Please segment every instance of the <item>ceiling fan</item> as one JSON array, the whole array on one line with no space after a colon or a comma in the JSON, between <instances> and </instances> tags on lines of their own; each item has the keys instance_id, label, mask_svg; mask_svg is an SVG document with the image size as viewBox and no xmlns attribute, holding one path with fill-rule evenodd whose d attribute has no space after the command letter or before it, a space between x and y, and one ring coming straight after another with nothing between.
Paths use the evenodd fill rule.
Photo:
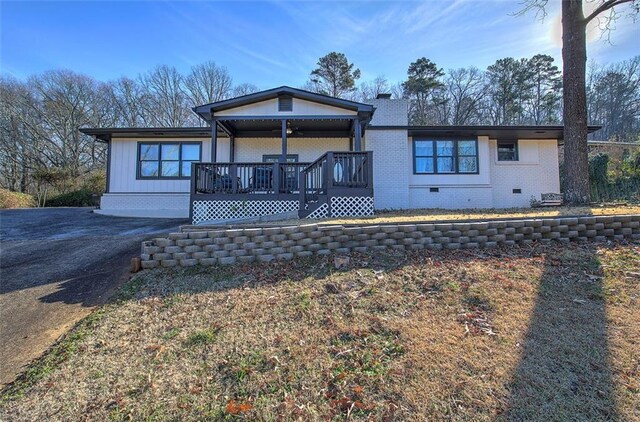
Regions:
<instances>
[{"instance_id":1,"label":"ceiling fan","mask_svg":"<svg viewBox=\"0 0 640 422\"><path fill-rule=\"evenodd\" d=\"M287 135L289 136L293 135L294 136L304 136L304 133L300 131L298 127L291 127L290 123L291 122L287 121L286 130ZM273 129L272 132L275 132L280 133L282 129Z\"/></svg>"}]
</instances>

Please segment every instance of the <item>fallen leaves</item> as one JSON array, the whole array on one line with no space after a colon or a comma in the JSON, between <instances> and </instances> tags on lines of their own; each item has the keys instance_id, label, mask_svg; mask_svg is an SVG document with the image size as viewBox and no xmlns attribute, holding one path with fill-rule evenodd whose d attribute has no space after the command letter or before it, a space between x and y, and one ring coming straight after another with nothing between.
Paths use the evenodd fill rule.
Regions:
<instances>
[{"instance_id":1,"label":"fallen leaves","mask_svg":"<svg viewBox=\"0 0 640 422\"><path fill-rule=\"evenodd\" d=\"M232 399L227 404L225 408L225 413L232 415L238 415L242 413L246 413L250 411L254 407L248 402L237 402Z\"/></svg>"}]
</instances>

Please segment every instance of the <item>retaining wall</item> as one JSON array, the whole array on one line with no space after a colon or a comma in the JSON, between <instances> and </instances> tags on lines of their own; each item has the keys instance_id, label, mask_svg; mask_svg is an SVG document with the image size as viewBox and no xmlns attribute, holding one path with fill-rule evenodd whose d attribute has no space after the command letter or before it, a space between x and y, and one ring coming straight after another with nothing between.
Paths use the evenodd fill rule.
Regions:
<instances>
[{"instance_id":1,"label":"retaining wall","mask_svg":"<svg viewBox=\"0 0 640 422\"><path fill-rule=\"evenodd\" d=\"M233 264L239 262L270 261L276 259L292 259L298 256L325 255L333 253L366 252L387 249L443 249L482 248L529 243L535 241L545 242L556 241L564 242L593 240L598 241L630 239L640 240L640 214L639 215L550 218L475 222L364 225L360 226L324 226L315 224L281 227L227 229L173 233L165 237L143 242L141 258L143 268L224 264Z\"/></svg>"}]
</instances>

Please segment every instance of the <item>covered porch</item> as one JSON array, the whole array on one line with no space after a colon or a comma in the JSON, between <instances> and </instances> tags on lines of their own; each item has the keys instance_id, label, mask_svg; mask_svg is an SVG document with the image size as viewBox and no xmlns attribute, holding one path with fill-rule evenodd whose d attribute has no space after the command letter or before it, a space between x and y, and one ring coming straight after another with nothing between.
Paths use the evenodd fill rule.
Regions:
<instances>
[{"instance_id":1,"label":"covered porch","mask_svg":"<svg viewBox=\"0 0 640 422\"><path fill-rule=\"evenodd\" d=\"M270 90L196 107L194 111L211 125L211 156L209 162L192 163L190 198L190 214L194 224L208 221L287 213L293 213L300 217L320 217L349 212L360 214L373 214L372 154L364 151L364 131L374 112L373 106L283 86ZM228 149L220 148L219 144L223 138Z\"/></svg>"},{"instance_id":2,"label":"covered porch","mask_svg":"<svg viewBox=\"0 0 640 422\"><path fill-rule=\"evenodd\" d=\"M319 217L337 215L343 207L332 206L336 197L373 198L372 173L372 153L363 151L363 135L365 123L356 116L328 116L275 118L253 117L217 117L212 120L210 162L193 163L191 172L190 215L195 224L211 221L291 212L295 212L300 217ZM372 206L366 212L372 213Z\"/></svg>"}]
</instances>

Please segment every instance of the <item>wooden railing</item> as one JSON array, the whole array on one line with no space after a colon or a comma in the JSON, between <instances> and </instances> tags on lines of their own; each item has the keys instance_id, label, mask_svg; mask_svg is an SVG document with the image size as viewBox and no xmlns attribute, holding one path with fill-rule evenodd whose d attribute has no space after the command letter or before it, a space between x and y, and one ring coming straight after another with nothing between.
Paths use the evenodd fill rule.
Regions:
<instances>
[{"instance_id":1,"label":"wooden railing","mask_svg":"<svg viewBox=\"0 0 640 422\"><path fill-rule=\"evenodd\" d=\"M373 196L373 161L372 152L328 152L307 166L300 174L300 209L304 211L309 203L325 201L332 196Z\"/></svg>"},{"instance_id":2,"label":"wooden railing","mask_svg":"<svg viewBox=\"0 0 640 422\"><path fill-rule=\"evenodd\" d=\"M373 197L373 159L372 152L327 152L312 163L265 163L261 162L239 163L193 163L191 182L191 212L193 212L193 203L197 200L276 200L299 201L299 216L306 217L325 203L331 216L331 197Z\"/></svg>"},{"instance_id":3,"label":"wooden railing","mask_svg":"<svg viewBox=\"0 0 640 422\"><path fill-rule=\"evenodd\" d=\"M299 176L303 169L307 167L310 163L269 163L255 162L251 163L192 163L192 179L191 195L223 195L227 197L234 195L268 194L276 196L298 194L299 190Z\"/></svg>"}]
</instances>

